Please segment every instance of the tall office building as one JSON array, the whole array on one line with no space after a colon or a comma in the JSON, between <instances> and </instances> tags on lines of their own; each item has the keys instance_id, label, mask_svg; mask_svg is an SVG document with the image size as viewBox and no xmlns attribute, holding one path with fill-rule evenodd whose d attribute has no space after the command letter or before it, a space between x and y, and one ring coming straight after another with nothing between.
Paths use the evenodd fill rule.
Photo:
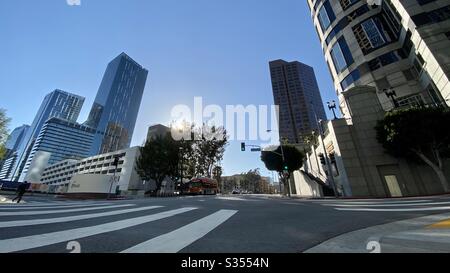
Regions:
<instances>
[{"instance_id":1,"label":"tall office building","mask_svg":"<svg viewBox=\"0 0 450 273\"><path fill-rule=\"evenodd\" d=\"M78 123L58 118L50 118L43 126L34 144L21 175L20 180L32 182L39 182L44 169L48 166L64 160L72 159L77 160L91 156L90 151L95 133L95 129L82 125ZM47 154L44 158L43 154Z\"/></svg>"},{"instance_id":2,"label":"tall office building","mask_svg":"<svg viewBox=\"0 0 450 273\"><path fill-rule=\"evenodd\" d=\"M8 137L8 138L5 144L5 148L9 151L16 151L20 145L24 138L27 132L30 127L29 125L22 125L22 126L15 128Z\"/></svg>"},{"instance_id":3,"label":"tall office building","mask_svg":"<svg viewBox=\"0 0 450 273\"><path fill-rule=\"evenodd\" d=\"M55 117L74 122L76 121L78 117L84 102L84 98L61 90L55 90L45 97L38 111L32 124L28 130L22 142L17 149L17 159L13 164L11 173L7 179L12 180L18 180L21 174L33 146L45 122L50 118Z\"/></svg>"},{"instance_id":4,"label":"tall office building","mask_svg":"<svg viewBox=\"0 0 450 273\"><path fill-rule=\"evenodd\" d=\"M302 136L310 135L313 130L317 130L318 119L326 120L326 116L322 100L313 68L297 61L291 62L280 60L270 62L270 69L272 81L273 92L275 104L279 106L279 130L281 139L287 139L289 143L302 143Z\"/></svg>"},{"instance_id":5,"label":"tall office building","mask_svg":"<svg viewBox=\"0 0 450 273\"><path fill-rule=\"evenodd\" d=\"M19 147L24 140L25 136L27 132L30 127L29 125L22 125L22 126L15 128L8 137L8 138L5 144L6 151L5 160L0 162L0 179L6 179L10 175L11 169L17 157L17 151Z\"/></svg>"},{"instance_id":6,"label":"tall office building","mask_svg":"<svg viewBox=\"0 0 450 273\"><path fill-rule=\"evenodd\" d=\"M322 45L323 51L335 84L336 91L339 96L341 109L346 118L350 118L351 112L342 93L353 87L368 85L376 88L380 102L385 110L391 110L396 103L400 106L419 104L441 104L445 102L450 106L450 53L448 49L450 45L450 0L382 0L378 1L356 0L307 0L310 8L314 24ZM395 100L388 98L386 90L395 91Z\"/></svg>"},{"instance_id":7,"label":"tall office building","mask_svg":"<svg viewBox=\"0 0 450 273\"><path fill-rule=\"evenodd\" d=\"M91 151L92 155L112 152L130 147L131 141L146 82L148 71L124 53L122 53L109 63L88 118L84 125L97 129L97 133L94 138L94 142Z\"/></svg>"}]
</instances>

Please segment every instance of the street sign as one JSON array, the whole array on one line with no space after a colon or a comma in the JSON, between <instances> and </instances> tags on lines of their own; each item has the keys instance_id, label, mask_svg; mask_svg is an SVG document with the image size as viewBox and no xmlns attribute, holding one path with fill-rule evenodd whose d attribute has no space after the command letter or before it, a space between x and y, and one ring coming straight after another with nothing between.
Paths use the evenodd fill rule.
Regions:
<instances>
[{"instance_id":1,"label":"street sign","mask_svg":"<svg viewBox=\"0 0 450 273\"><path fill-rule=\"evenodd\" d=\"M261 152L261 148L253 148L252 147L251 152Z\"/></svg>"}]
</instances>

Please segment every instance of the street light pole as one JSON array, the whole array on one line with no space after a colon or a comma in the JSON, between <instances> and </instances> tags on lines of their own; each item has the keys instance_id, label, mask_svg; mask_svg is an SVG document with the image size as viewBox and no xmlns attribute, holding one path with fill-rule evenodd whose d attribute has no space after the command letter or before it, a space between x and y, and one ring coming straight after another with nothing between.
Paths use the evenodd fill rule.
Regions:
<instances>
[{"instance_id":1,"label":"street light pole","mask_svg":"<svg viewBox=\"0 0 450 273\"><path fill-rule=\"evenodd\" d=\"M336 107L336 103L334 100L331 102L326 103L328 104L329 111L330 109L333 113L335 121L337 118L335 110L336 110L337 106Z\"/></svg>"},{"instance_id":2,"label":"street light pole","mask_svg":"<svg viewBox=\"0 0 450 273\"><path fill-rule=\"evenodd\" d=\"M395 90L391 89L384 89L383 92L385 93L387 97L391 99L393 104L394 104L394 108L398 108L399 106L399 105L396 99L397 95Z\"/></svg>"},{"instance_id":3,"label":"street light pole","mask_svg":"<svg viewBox=\"0 0 450 273\"><path fill-rule=\"evenodd\" d=\"M329 181L333 188L336 197L339 197L339 193L338 193L336 184L334 178L328 155L324 141L325 136L322 127L322 125L317 116L313 103L311 101L311 103L317 124L320 138L321 138L322 146L326 163L328 173L328 177Z\"/></svg>"}]
</instances>

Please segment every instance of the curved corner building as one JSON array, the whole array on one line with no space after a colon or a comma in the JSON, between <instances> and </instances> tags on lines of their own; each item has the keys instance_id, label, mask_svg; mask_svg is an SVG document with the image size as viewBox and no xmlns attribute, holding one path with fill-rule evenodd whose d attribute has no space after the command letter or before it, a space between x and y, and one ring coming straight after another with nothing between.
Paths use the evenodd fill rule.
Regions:
<instances>
[{"instance_id":1,"label":"curved corner building","mask_svg":"<svg viewBox=\"0 0 450 273\"><path fill-rule=\"evenodd\" d=\"M443 104L450 105L450 0L307 0L315 27L321 42L322 48L334 82L336 91L339 97L341 111L348 120L351 112L342 93L351 88L357 86L368 85L376 88L378 97L384 110L390 110L394 105L393 101L385 95L385 90L395 90L397 103L401 106L416 104Z\"/></svg>"}]
</instances>

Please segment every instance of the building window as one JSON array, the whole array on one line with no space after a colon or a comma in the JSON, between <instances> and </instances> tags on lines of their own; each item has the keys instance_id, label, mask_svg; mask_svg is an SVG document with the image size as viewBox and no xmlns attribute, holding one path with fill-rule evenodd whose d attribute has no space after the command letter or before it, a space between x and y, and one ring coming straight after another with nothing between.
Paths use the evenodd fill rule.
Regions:
<instances>
[{"instance_id":1,"label":"building window","mask_svg":"<svg viewBox=\"0 0 450 273\"><path fill-rule=\"evenodd\" d=\"M420 94L417 94L409 96L400 98L399 99L398 97L397 102L400 107L407 106L420 106L424 104L423 100Z\"/></svg>"},{"instance_id":2,"label":"building window","mask_svg":"<svg viewBox=\"0 0 450 273\"><path fill-rule=\"evenodd\" d=\"M360 1L361 0L339 0L341 6L343 10L346 10L347 9L354 4Z\"/></svg>"},{"instance_id":3,"label":"building window","mask_svg":"<svg viewBox=\"0 0 450 273\"><path fill-rule=\"evenodd\" d=\"M337 74L341 73L341 72L354 62L351 53L345 40L342 36L336 43L333 47L331 51L332 58L336 69Z\"/></svg>"},{"instance_id":4,"label":"building window","mask_svg":"<svg viewBox=\"0 0 450 273\"><path fill-rule=\"evenodd\" d=\"M343 90L344 91L349 88L349 86L353 84L356 81L360 79L360 73L359 69L357 69L352 72L341 82L341 86Z\"/></svg>"},{"instance_id":5,"label":"building window","mask_svg":"<svg viewBox=\"0 0 450 273\"><path fill-rule=\"evenodd\" d=\"M421 13L411 17L417 27L420 27L429 24L437 23L450 19L450 6L445 6L445 7L428 12Z\"/></svg>"},{"instance_id":6,"label":"building window","mask_svg":"<svg viewBox=\"0 0 450 273\"><path fill-rule=\"evenodd\" d=\"M319 22L321 26L322 30L324 33L333 22L336 18L336 17L328 0L323 5L319 11L318 16Z\"/></svg>"}]
</instances>

